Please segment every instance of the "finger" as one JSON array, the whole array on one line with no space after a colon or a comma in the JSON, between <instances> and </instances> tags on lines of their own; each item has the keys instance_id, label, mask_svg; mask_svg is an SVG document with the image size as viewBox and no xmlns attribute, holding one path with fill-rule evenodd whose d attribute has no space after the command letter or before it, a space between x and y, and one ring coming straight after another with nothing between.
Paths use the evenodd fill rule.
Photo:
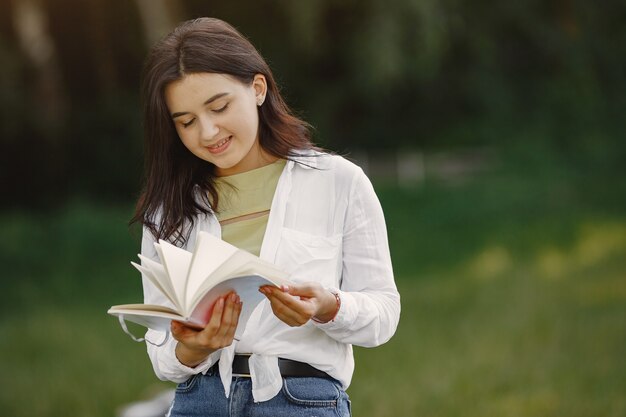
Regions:
<instances>
[{"instance_id":1,"label":"finger","mask_svg":"<svg viewBox=\"0 0 626 417\"><path fill-rule=\"evenodd\" d=\"M225 301L223 297L218 298L214 304L209 321L204 328L201 333L205 336L212 337L217 331L219 329L223 314Z\"/></svg>"},{"instance_id":2,"label":"finger","mask_svg":"<svg viewBox=\"0 0 626 417\"><path fill-rule=\"evenodd\" d=\"M282 321L291 326L298 326L302 325L307 322L311 317L299 310L294 310L291 306L284 303L282 299L275 297L269 296L271 307L275 315Z\"/></svg>"},{"instance_id":3,"label":"finger","mask_svg":"<svg viewBox=\"0 0 626 417\"><path fill-rule=\"evenodd\" d=\"M278 289L271 289L270 292L272 298L278 300L289 309L299 312L301 314L308 314L313 311L310 300L305 299L301 299L299 296L288 293Z\"/></svg>"},{"instance_id":4,"label":"finger","mask_svg":"<svg viewBox=\"0 0 626 417\"><path fill-rule=\"evenodd\" d=\"M176 321L171 321L170 327L170 331L173 337L177 340L178 340L182 337L183 329L182 324Z\"/></svg>"},{"instance_id":5,"label":"finger","mask_svg":"<svg viewBox=\"0 0 626 417\"><path fill-rule=\"evenodd\" d=\"M319 294L319 290L321 290L321 286L316 283L303 283L301 284L295 284L290 286L286 286L280 287L284 292L294 296L297 296L309 298L317 296Z\"/></svg>"},{"instance_id":6,"label":"finger","mask_svg":"<svg viewBox=\"0 0 626 417\"><path fill-rule=\"evenodd\" d=\"M171 323L170 330L174 338L179 341L188 339L189 337L193 337L201 331L195 328L190 327L181 322L175 321L173 320Z\"/></svg>"},{"instance_id":7,"label":"finger","mask_svg":"<svg viewBox=\"0 0 626 417\"><path fill-rule=\"evenodd\" d=\"M291 326L301 325L304 320L298 312L286 304L286 300L294 298L288 294L284 293L282 289L274 286L264 286L259 289L268 299L273 312L280 320Z\"/></svg>"},{"instance_id":8,"label":"finger","mask_svg":"<svg viewBox=\"0 0 626 417\"><path fill-rule=\"evenodd\" d=\"M235 312L236 307L238 303L238 297L236 293L230 293L226 298L225 302L225 306L221 321L220 326L218 330L217 337L225 337L228 333L233 324Z\"/></svg>"},{"instance_id":9,"label":"finger","mask_svg":"<svg viewBox=\"0 0 626 417\"><path fill-rule=\"evenodd\" d=\"M231 326L229 327L225 337L228 343L230 345L235 337L235 335L239 318L242 308L242 304L239 300L235 305L233 311L233 317Z\"/></svg>"},{"instance_id":10,"label":"finger","mask_svg":"<svg viewBox=\"0 0 626 417\"><path fill-rule=\"evenodd\" d=\"M266 290L265 294L268 299L273 302L281 308L287 308L293 310L299 311L302 309L302 305L303 301L299 299L299 297L291 295L278 288L274 287Z\"/></svg>"},{"instance_id":11,"label":"finger","mask_svg":"<svg viewBox=\"0 0 626 417\"><path fill-rule=\"evenodd\" d=\"M203 330L197 335L195 342L196 343L204 347L208 347L212 349L218 349L224 347L223 333L221 333L222 321L227 313L228 308L227 298L230 294L220 297L215 302L211 314L210 319Z\"/></svg>"}]
</instances>

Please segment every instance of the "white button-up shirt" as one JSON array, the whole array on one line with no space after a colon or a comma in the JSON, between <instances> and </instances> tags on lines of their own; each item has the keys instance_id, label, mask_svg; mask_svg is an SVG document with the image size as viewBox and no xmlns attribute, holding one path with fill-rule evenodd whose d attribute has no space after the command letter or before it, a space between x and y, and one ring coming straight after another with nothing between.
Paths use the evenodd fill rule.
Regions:
<instances>
[{"instance_id":1,"label":"white button-up shirt","mask_svg":"<svg viewBox=\"0 0 626 417\"><path fill-rule=\"evenodd\" d=\"M156 374L160 379L181 382L198 373L204 373L218 361L221 379L228 397L232 376L232 363L235 353L244 352L252 354L249 361L255 401L265 401L274 397L283 386L278 365L278 357L307 363L340 381L344 389L349 386L354 369L352 345L375 347L388 341L397 329L400 313L400 297L394 281L386 230L382 209L370 182L361 169L340 156L321 154L308 154L287 162L276 189L260 254L261 258L275 264L290 273L290 279L297 282L316 281L339 294L341 306L335 320L323 324L310 321L301 327L290 327L274 315L268 301L264 300L253 312L240 339L208 356L205 361L193 368L181 364L175 354L176 340L170 337L162 346L146 345ZM221 229L215 215L199 216L184 247L193 251L197 231L205 231L220 237ZM170 305L166 298L144 277L144 303ZM144 229L141 254L157 260L153 235ZM163 332L148 330L145 338L157 344L168 336Z\"/></svg>"}]
</instances>

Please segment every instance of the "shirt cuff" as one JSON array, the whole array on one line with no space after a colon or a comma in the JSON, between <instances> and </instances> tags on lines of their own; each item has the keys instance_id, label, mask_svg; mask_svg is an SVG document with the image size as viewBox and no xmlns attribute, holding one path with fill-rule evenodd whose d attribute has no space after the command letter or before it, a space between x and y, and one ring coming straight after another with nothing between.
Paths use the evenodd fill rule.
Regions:
<instances>
[{"instance_id":1,"label":"shirt cuff","mask_svg":"<svg viewBox=\"0 0 626 417\"><path fill-rule=\"evenodd\" d=\"M165 346L164 346L159 357L159 367L165 377L169 380L179 383L184 381L189 378L189 376L200 373L204 373L219 360L220 352L219 350L211 354L200 363L194 367L187 366L180 362L175 353L177 342L178 341L174 340Z\"/></svg>"},{"instance_id":2,"label":"shirt cuff","mask_svg":"<svg viewBox=\"0 0 626 417\"><path fill-rule=\"evenodd\" d=\"M338 295L340 300L340 307L334 319L325 323L321 323L313 321L314 325L320 329L326 331L341 329L348 327L353 323L357 315L357 309L355 300L349 293L333 288L328 288L328 290Z\"/></svg>"}]
</instances>

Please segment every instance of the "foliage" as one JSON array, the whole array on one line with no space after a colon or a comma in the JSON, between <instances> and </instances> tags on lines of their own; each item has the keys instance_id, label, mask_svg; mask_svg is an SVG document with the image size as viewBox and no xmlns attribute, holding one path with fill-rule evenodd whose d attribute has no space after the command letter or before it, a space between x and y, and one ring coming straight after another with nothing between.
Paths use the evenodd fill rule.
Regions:
<instances>
[{"instance_id":1,"label":"foliage","mask_svg":"<svg viewBox=\"0 0 626 417\"><path fill-rule=\"evenodd\" d=\"M601 7L580 0L493 2L446 0L340 0L266 0L255 2L211 2L187 0L174 3L166 2L171 22L198 16L216 16L231 22L253 41L270 62L292 106L316 127L316 139L331 149L418 147L425 148L493 144L511 141L505 134L512 127L530 132L524 143L533 148L539 140L570 154L593 152L598 159L625 154L623 141L616 140L622 128L621 115L626 108L626 57L619 48L626 43L626 4L619 0L606 0ZM128 200L137 188L141 154L141 138L137 95L140 67L147 48L146 22L135 2L41 1L58 62L58 103L50 102L37 69L29 62L12 24L4 25L0 33L0 100L3 148L0 175L9 179L4 206L53 206L72 196L87 195L103 201ZM9 22L17 3L5 2L0 6L4 21ZM40 116L57 105L60 120L52 121Z\"/></svg>"}]
</instances>

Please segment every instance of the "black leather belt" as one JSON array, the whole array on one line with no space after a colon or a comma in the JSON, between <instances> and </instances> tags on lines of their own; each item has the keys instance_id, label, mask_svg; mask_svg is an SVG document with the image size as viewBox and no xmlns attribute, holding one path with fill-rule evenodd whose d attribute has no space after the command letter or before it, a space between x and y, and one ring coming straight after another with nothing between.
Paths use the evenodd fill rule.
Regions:
<instances>
[{"instance_id":1,"label":"black leather belt","mask_svg":"<svg viewBox=\"0 0 626 417\"><path fill-rule=\"evenodd\" d=\"M330 378L330 376L326 373L317 369L306 363L290 360L288 359L278 358L278 364L282 377L307 377ZM234 376L250 376L249 361L250 355L235 355L232 366L232 371ZM218 367L216 363L215 367Z\"/></svg>"}]
</instances>

